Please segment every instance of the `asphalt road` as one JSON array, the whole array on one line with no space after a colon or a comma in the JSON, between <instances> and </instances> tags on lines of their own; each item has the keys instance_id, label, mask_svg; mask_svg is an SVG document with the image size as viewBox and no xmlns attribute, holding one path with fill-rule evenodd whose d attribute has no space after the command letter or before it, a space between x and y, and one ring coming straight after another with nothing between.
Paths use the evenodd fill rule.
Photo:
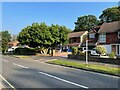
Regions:
<instances>
[{"instance_id":1,"label":"asphalt road","mask_svg":"<svg viewBox=\"0 0 120 90\"><path fill-rule=\"evenodd\" d=\"M118 81L118 77L92 72L81 70L64 67L60 66L43 63L37 61L29 60L25 60L17 58L6 56L2 56L2 58L0 61L1 63L2 61L2 72L1 77L5 79L9 84L15 88L79 88L83 89L96 88L118 88L119 85Z\"/></svg>"}]
</instances>

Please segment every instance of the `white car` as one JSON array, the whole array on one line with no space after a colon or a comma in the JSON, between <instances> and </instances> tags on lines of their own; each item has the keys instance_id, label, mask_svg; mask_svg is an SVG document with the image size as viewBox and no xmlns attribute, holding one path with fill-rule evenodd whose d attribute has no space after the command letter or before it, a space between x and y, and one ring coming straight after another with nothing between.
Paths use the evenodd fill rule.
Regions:
<instances>
[{"instance_id":1,"label":"white car","mask_svg":"<svg viewBox=\"0 0 120 90\"><path fill-rule=\"evenodd\" d=\"M96 56L100 55L96 52L96 49L92 49L92 50L84 50L81 52L86 53L84 52L89 51L87 52L91 55L98 55Z\"/></svg>"},{"instance_id":2,"label":"white car","mask_svg":"<svg viewBox=\"0 0 120 90\"><path fill-rule=\"evenodd\" d=\"M97 49L92 49L91 51L91 55L97 55L98 56L99 55L96 50Z\"/></svg>"},{"instance_id":3,"label":"white car","mask_svg":"<svg viewBox=\"0 0 120 90\"><path fill-rule=\"evenodd\" d=\"M10 48L8 48L8 52L12 52L13 51L17 48L19 47L14 46Z\"/></svg>"}]
</instances>

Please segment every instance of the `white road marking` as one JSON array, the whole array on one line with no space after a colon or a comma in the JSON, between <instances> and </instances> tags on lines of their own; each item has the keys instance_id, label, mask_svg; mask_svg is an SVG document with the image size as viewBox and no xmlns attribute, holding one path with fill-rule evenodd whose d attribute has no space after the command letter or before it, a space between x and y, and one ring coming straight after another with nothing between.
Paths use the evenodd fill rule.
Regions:
<instances>
[{"instance_id":1,"label":"white road marking","mask_svg":"<svg viewBox=\"0 0 120 90\"><path fill-rule=\"evenodd\" d=\"M2 59L2 61L6 62L10 62L4 59Z\"/></svg>"},{"instance_id":2,"label":"white road marking","mask_svg":"<svg viewBox=\"0 0 120 90\"><path fill-rule=\"evenodd\" d=\"M37 72L39 73L50 77L64 82L74 85L80 87L88 89L88 87L75 83L61 78L55 76L42 72Z\"/></svg>"},{"instance_id":3,"label":"white road marking","mask_svg":"<svg viewBox=\"0 0 120 90\"><path fill-rule=\"evenodd\" d=\"M14 63L13 64L13 65L17 66L27 69L29 68L24 66Z\"/></svg>"},{"instance_id":4,"label":"white road marking","mask_svg":"<svg viewBox=\"0 0 120 90\"><path fill-rule=\"evenodd\" d=\"M12 88L12 89L16 90L14 86L9 83L1 74L0 77Z\"/></svg>"}]
</instances>

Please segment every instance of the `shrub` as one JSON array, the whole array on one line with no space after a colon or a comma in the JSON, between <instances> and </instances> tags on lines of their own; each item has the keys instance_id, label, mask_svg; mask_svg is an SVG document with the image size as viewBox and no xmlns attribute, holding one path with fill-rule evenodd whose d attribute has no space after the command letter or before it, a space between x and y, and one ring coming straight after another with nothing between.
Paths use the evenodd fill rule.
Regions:
<instances>
[{"instance_id":1,"label":"shrub","mask_svg":"<svg viewBox=\"0 0 120 90\"><path fill-rule=\"evenodd\" d=\"M72 55L77 55L78 51L78 48L76 47L72 47Z\"/></svg>"},{"instance_id":2,"label":"shrub","mask_svg":"<svg viewBox=\"0 0 120 90\"><path fill-rule=\"evenodd\" d=\"M28 48L16 48L13 52L13 54L22 55L35 55L35 50Z\"/></svg>"},{"instance_id":3,"label":"shrub","mask_svg":"<svg viewBox=\"0 0 120 90\"><path fill-rule=\"evenodd\" d=\"M99 45L99 46L96 47L96 48L97 53L101 54L99 55L106 54L106 50L104 46Z\"/></svg>"},{"instance_id":4,"label":"shrub","mask_svg":"<svg viewBox=\"0 0 120 90\"><path fill-rule=\"evenodd\" d=\"M112 53L108 54L109 58L115 58L115 53L114 52L110 52Z\"/></svg>"},{"instance_id":5,"label":"shrub","mask_svg":"<svg viewBox=\"0 0 120 90\"><path fill-rule=\"evenodd\" d=\"M84 53L80 51L78 51L78 55L83 56L85 56L86 53L84 51Z\"/></svg>"}]
</instances>

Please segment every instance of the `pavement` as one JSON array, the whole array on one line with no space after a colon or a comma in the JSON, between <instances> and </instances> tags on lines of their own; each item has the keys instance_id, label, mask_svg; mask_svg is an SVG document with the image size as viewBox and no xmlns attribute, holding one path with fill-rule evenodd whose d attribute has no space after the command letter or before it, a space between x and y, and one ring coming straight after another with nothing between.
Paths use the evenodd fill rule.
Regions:
<instances>
[{"instance_id":1,"label":"pavement","mask_svg":"<svg viewBox=\"0 0 120 90\"><path fill-rule=\"evenodd\" d=\"M36 58L36 60L23 59L6 56L2 56L2 60L1 58L2 64L2 77L4 77L8 83L9 83L10 87L14 87L15 89L22 88L57 88L79 88L83 89L96 88L102 88L104 90L103 88L118 88L119 87L119 83L118 77L114 76L108 75L92 72L81 70L65 67L54 65L48 64L41 62ZM50 58L43 57L39 57L39 59L44 60L48 60L55 59L57 58L49 57ZM34 58L36 57L31 57Z\"/></svg>"}]
</instances>

